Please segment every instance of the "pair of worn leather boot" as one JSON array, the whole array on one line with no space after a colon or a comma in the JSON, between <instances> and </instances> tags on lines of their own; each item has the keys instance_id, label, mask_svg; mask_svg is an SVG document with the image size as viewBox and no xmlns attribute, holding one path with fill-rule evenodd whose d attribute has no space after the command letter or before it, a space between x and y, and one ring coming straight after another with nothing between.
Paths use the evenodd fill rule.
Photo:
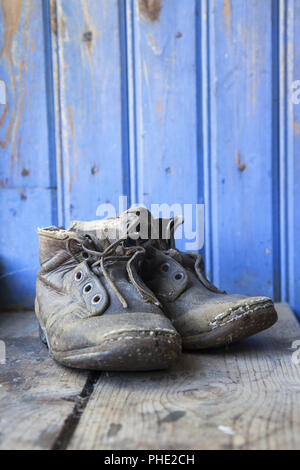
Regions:
<instances>
[{"instance_id":1,"label":"pair of worn leather boot","mask_svg":"<svg viewBox=\"0 0 300 470\"><path fill-rule=\"evenodd\" d=\"M93 222L74 222L69 230L52 227L39 230L39 252L41 267L37 277L35 310L40 326L41 339L48 345L52 357L64 365L77 368L124 371L160 369L167 368L179 358L182 349L202 349L219 347L237 341L266 329L276 323L277 317L272 300L265 297L249 297L238 295L228 295L215 287L205 278L203 258L198 254L181 252L175 248L174 233L178 225L183 221L179 219L154 219L145 208L132 208L117 218Z\"/></svg>"}]
</instances>

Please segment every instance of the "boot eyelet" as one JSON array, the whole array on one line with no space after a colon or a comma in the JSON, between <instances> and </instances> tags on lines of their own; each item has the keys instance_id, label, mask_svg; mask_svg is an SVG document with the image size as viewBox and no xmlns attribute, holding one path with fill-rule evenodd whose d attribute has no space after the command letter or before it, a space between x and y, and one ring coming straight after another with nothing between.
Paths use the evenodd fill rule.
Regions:
<instances>
[{"instance_id":1,"label":"boot eyelet","mask_svg":"<svg viewBox=\"0 0 300 470\"><path fill-rule=\"evenodd\" d=\"M83 254L82 255L85 260L89 259L89 254L87 252L83 252Z\"/></svg>"},{"instance_id":2,"label":"boot eyelet","mask_svg":"<svg viewBox=\"0 0 300 470\"><path fill-rule=\"evenodd\" d=\"M90 284L85 285L84 290L83 288L84 293L89 293L92 289L92 284L88 283Z\"/></svg>"},{"instance_id":3,"label":"boot eyelet","mask_svg":"<svg viewBox=\"0 0 300 470\"><path fill-rule=\"evenodd\" d=\"M77 271L75 275L75 279L76 281L80 281L82 279L83 275L82 271Z\"/></svg>"},{"instance_id":4,"label":"boot eyelet","mask_svg":"<svg viewBox=\"0 0 300 470\"><path fill-rule=\"evenodd\" d=\"M167 273L169 271L170 267L169 263L166 263L162 264L160 268L162 272Z\"/></svg>"},{"instance_id":5,"label":"boot eyelet","mask_svg":"<svg viewBox=\"0 0 300 470\"><path fill-rule=\"evenodd\" d=\"M102 295L98 294L94 296L92 300L92 304L95 305L99 303L102 299Z\"/></svg>"},{"instance_id":6,"label":"boot eyelet","mask_svg":"<svg viewBox=\"0 0 300 470\"><path fill-rule=\"evenodd\" d=\"M177 272L179 273L175 273L174 278L175 280L179 281L183 279L184 278L184 274L181 272Z\"/></svg>"}]
</instances>

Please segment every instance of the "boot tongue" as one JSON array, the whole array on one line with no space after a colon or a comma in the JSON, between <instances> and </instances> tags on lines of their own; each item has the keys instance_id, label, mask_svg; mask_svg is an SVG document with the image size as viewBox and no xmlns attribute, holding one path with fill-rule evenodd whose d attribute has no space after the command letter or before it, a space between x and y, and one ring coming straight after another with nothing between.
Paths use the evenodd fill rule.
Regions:
<instances>
[{"instance_id":1,"label":"boot tongue","mask_svg":"<svg viewBox=\"0 0 300 470\"><path fill-rule=\"evenodd\" d=\"M101 241L105 248L114 242L121 239L127 239L132 240L134 245L136 240L141 239L147 240L151 232L150 228L152 224L153 219L149 211L143 207L134 207L123 213L114 219L97 220L88 222L76 221L72 222L69 230L83 235L89 233L97 237Z\"/></svg>"},{"instance_id":2,"label":"boot tongue","mask_svg":"<svg viewBox=\"0 0 300 470\"><path fill-rule=\"evenodd\" d=\"M77 221L73 221L69 230L81 234L90 233L97 237L102 243L105 248L117 240L121 239L128 240L130 245L134 245L137 240L145 241L150 239L160 241L167 247L175 247L174 234L176 230L184 221L182 217L178 216L171 218L154 218L148 210L142 206L137 206L129 209L114 219L97 220L88 222Z\"/></svg>"},{"instance_id":3,"label":"boot tongue","mask_svg":"<svg viewBox=\"0 0 300 470\"><path fill-rule=\"evenodd\" d=\"M103 249L105 249L118 239L120 239L120 224L118 219L108 219L104 220L98 220L85 222L83 221L72 221L70 227L69 231L75 232L83 236L90 234L95 237L99 240Z\"/></svg>"},{"instance_id":4,"label":"boot tongue","mask_svg":"<svg viewBox=\"0 0 300 470\"><path fill-rule=\"evenodd\" d=\"M167 247L175 247L174 235L177 228L185 222L182 216L176 216L172 218L154 218L148 210L142 206L140 207L134 207L123 213L120 217L121 220L127 221L128 230L130 237L136 240L155 240L160 241L163 246L162 248Z\"/></svg>"},{"instance_id":5,"label":"boot tongue","mask_svg":"<svg viewBox=\"0 0 300 470\"><path fill-rule=\"evenodd\" d=\"M184 219L180 216L176 216L171 218L154 218L151 214L146 208L142 207L134 207L123 213L120 217L128 217L128 220L132 222L132 227L136 227L139 226L139 233L141 234L140 238L144 239L148 238L161 239L170 239L178 227L184 223Z\"/></svg>"},{"instance_id":6,"label":"boot tongue","mask_svg":"<svg viewBox=\"0 0 300 470\"><path fill-rule=\"evenodd\" d=\"M161 240L170 241L170 243L171 247L175 248L174 234L175 234L177 228L183 224L184 220L182 216L175 216L175 217L168 219L165 218L155 219L159 225L159 237Z\"/></svg>"},{"instance_id":7,"label":"boot tongue","mask_svg":"<svg viewBox=\"0 0 300 470\"><path fill-rule=\"evenodd\" d=\"M154 219L149 211L145 207L141 206L137 206L129 209L119 216L122 226L127 228L128 235L132 241L139 240L147 240L150 238L154 228L155 229Z\"/></svg>"}]
</instances>

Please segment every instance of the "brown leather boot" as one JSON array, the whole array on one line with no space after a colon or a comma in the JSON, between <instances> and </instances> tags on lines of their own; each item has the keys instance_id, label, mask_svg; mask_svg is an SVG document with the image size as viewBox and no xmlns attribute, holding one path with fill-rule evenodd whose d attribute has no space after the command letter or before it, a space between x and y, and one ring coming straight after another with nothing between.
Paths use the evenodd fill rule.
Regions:
<instances>
[{"instance_id":1,"label":"brown leather boot","mask_svg":"<svg viewBox=\"0 0 300 470\"><path fill-rule=\"evenodd\" d=\"M131 229L137 239L136 243L146 248L146 256L143 261L142 270L143 280L154 293L161 303L164 311L182 337L183 347L187 349L199 349L220 347L255 334L272 326L277 320L277 314L271 299L264 297L251 297L240 295L228 295L211 284L204 275L204 263L201 255L194 253L183 253L175 248L174 232L178 224L184 223L182 219L154 219L148 211L141 207L131 209L119 217L119 224L124 225L123 218ZM151 225L153 239L142 240L139 236L145 229L145 220L147 224ZM105 220L101 228L105 228Z\"/></svg>"},{"instance_id":2,"label":"brown leather boot","mask_svg":"<svg viewBox=\"0 0 300 470\"><path fill-rule=\"evenodd\" d=\"M160 300L164 311L182 337L183 347L187 349L200 349L220 347L253 335L272 326L277 320L277 314L271 299L264 297L250 297L236 294L229 295L213 286L206 278L204 272L204 264L201 255L192 253L183 253L178 250L169 247L165 249L159 248L152 245L147 248L147 254L143 267L143 279Z\"/></svg>"},{"instance_id":3,"label":"brown leather boot","mask_svg":"<svg viewBox=\"0 0 300 470\"><path fill-rule=\"evenodd\" d=\"M108 240L100 242L94 235L86 235L51 227L38 230L41 268L37 276L35 311L40 324L41 337L48 345L52 358L69 367L103 370L132 371L168 368L179 357L181 350L181 340L171 323L160 310L158 300L141 279L139 275L139 268L145 255L145 250L141 247L126 247L123 239L111 244Z\"/></svg>"}]
</instances>

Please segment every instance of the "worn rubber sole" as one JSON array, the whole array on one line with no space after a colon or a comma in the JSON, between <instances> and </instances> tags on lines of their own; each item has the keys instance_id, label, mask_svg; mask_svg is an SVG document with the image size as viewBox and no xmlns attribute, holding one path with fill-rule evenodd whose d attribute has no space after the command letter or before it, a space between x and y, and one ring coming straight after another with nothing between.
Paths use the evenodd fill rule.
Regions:
<instances>
[{"instance_id":1,"label":"worn rubber sole","mask_svg":"<svg viewBox=\"0 0 300 470\"><path fill-rule=\"evenodd\" d=\"M59 363L69 367L84 369L108 371L139 371L160 370L168 368L178 359L181 353L181 340L179 335L171 333L167 331L130 331L106 337L100 345L82 349L65 352L54 351L50 348L50 356ZM40 327L40 335L42 342L49 347L47 337L44 329Z\"/></svg>"},{"instance_id":2,"label":"worn rubber sole","mask_svg":"<svg viewBox=\"0 0 300 470\"><path fill-rule=\"evenodd\" d=\"M278 316L272 301L265 301L255 304L251 307L244 305L227 311L221 314L210 324L211 330L197 335L186 337L182 337L183 348L189 350L215 348L219 348L241 340L258 333L271 327L277 322Z\"/></svg>"},{"instance_id":3,"label":"worn rubber sole","mask_svg":"<svg viewBox=\"0 0 300 470\"><path fill-rule=\"evenodd\" d=\"M39 316L39 306L37 300L35 302L35 310L37 318L39 322L39 332L41 341L48 347L50 355L57 362L68 367L83 369L105 371L137 371L160 370L167 369L180 357L182 350L182 344L180 335L175 331L162 328L143 330L116 331L109 335L105 335L99 345L68 351L56 351L52 348L48 339L46 330L41 323Z\"/></svg>"}]
</instances>

